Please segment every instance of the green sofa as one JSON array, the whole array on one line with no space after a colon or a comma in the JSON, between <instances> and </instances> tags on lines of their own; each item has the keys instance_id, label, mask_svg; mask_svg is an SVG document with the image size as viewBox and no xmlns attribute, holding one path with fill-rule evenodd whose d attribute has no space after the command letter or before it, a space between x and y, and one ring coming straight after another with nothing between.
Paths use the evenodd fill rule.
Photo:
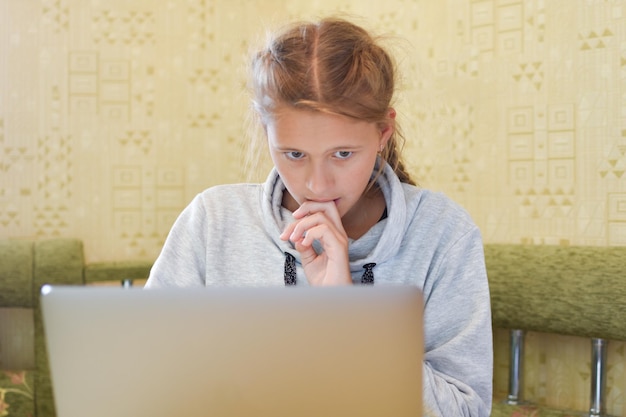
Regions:
<instances>
[{"instance_id":1,"label":"green sofa","mask_svg":"<svg viewBox=\"0 0 626 417\"><path fill-rule=\"evenodd\" d=\"M491 417L517 416L547 417L592 415L606 415L604 404L605 394L613 388L615 393L623 390L623 381L613 381L614 387L606 386L606 375L607 345L611 340L626 342L626 247L610 247L506 245L485 245L485 256L490 285L493 327L499 329L508 329L511 333L511 353L509 361L509 393L507 398L494 401ZM585 410L565 410L555 409L539 404L525 403L523 396L523 375L512 376L523 373L523 354L524 334L530 331L570 336L589 339L592 346L592 353L589 359L590 367L589 407ZM614 361L613 366L625 366Z\"/></svg>"},{"instance_id":2,"label":"green sofa","mask_svg":"<svg viewBox=\"0 0 626 417\"><path fill-rule=\"evenodd\" d=\"M18 367L13 363L2 363L3 355L0 351L0 416L21 417L55 417L55 412L41 317L39 309L39 290L43 284L82 285L99 282L147 278L152 261L122 262L112 262L85 264L82 241L75 239L53 239L37 241L14 239L0 240L0 318L4 313L4 318L20 320L22 338L33 342L21 349Z\"/></svg>"},{"instance_id":3,"label":"green sofa","mask_svg":"<svg viewBox=\"0 0 626 417\"><path fill-rule=\"evenodd\" d=\"M577 247L510 245L485 245L485 253L490 285L494 327L514 332L525 331L548 332L604 340L626 340L626 247ZM0 416L21 417L55 417L55 413L42 325L38 304L40 287L44 284L59 284L82 285L100 282L120 281L147 278L152 261L129 262L85 263L82 241L75 239L53 239L40 241L0 239L0 315L13 314L22 321L22 330L30 347L24 350L24 362L10 370L2 361L3 356L0 350ZM583 410L569 411L552 409L540 404L507 404L505 399L496 398L494 402L492 417L517 416L549 417L581 415Z\"/></svg>"}]
</instances>

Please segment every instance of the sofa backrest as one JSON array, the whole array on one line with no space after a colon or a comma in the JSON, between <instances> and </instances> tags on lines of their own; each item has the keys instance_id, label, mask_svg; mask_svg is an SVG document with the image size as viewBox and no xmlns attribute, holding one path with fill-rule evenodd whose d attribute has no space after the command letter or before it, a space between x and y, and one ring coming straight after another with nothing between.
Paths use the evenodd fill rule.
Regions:
<instances>
[{"instance_id":1,"label":"sofa backrest","mask_svg":"<svg viewBox=\"0 0 626 417\"><path fill-rule=\"evenodd\" d=\"M592 338L626 340L626 247L602 247L530 245L504 245L491 244L484 247L491 294L493 322L495 327L553 333Z\"/></svg>"}]
</instances>

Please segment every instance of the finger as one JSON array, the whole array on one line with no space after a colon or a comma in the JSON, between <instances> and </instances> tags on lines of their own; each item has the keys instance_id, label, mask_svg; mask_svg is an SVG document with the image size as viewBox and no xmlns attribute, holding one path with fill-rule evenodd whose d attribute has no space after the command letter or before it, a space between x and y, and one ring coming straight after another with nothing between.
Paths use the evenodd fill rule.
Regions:
<instances>
[{"instance_id":1,"label":"finger","mask_svg":"<svg viewBox=\"0 0 626 417\"><path fill-rule=\"evenodd\" d=\"M307 236L312 237L310 234L311 229L321 225L325 225L333 230L337 229L331 220L323 213L319 212L310 215L292 223L293 228L289 236L289 240L295 243L301 241ZM340 231L343 232L343 227ZM310 238L308 241L312 242Z\"/></svg>"},{"instance_id":2,"label":"finger","mask_svg":"<svg viewBox=\"0 0 626 417\"><path fill-rule=\"evenodd\" d=\"M313 245L305 245L300 242L294 244L295 249L300 253L301 261L302 265L305 266L314 261L319 256L312 246Z\"/></svg>"},{"instance_id":3,"label":"finger","mask_svg":"<svg viewBox=\"0 0 626 417\"><path fill-rule=\"evenodd\" d=\"M305 236L307 228L313 227L316 223L306 222L306 224L301 224L301 220L299 220L291 223L286 227L280 235L280 239L286 241L288 240L294 243L301 240Z\"/></svg>"},{"instance_id":4,"label":"finger","mask_svg":"<svg viewBox=\"0 0 626 417\"><path fill-rule=\"evenodd\" d=\"M336 227L343 229L343 225L334 201L326 202L317 202L307 201L294 212L292 214L295 219L299 220L316 213L323 213L327 214ZM280 236L280 240L290 240L295 243L297 239L297 234L293 234L293 239L290 238L299 221L296 221L288 225L283 231ZM306 231L306 229L300 232L303 236Z\"/></svg>"},{"instance_id":5,"label":"finger","mask_svg":"<svg viewBox=\"0 0 626 417\"><path fill-rule=\"evenodd\" d=\"M337 204L333 201L319 202L307 200L303 202L297 210L292 213L295 218L302 218L308 215L318 212L326 212L330 215L336 214L338 216Z\"/></svg>"},{"instance_id":6,"label":"finger","mask_svg":"<svg viewBox=\"0 0 626 417\"><path fill-rule=\"evenodd\" d=\"M319 241L328 257L334 259L340 259L347 253L348 241L347 237L328 224L322 223L308 229L303 237L299 239L296 245L307 248L312 247L314 241Z\"/></svg>"},{"instance_id":7,"label":"finger","mask_svg":"<svg viewBox=\"0 0 626 417\"><path fill-rule=\"evenodd\" d=\"M303 235L299 243L304 246L312 246L314 241L318 239L326 252L335 240L336 242L335 234L333 229L329 228L327 224L318 224L308 229Z\"/></svg>"},{"instance_id":8,"label":"finger","mask_svg":"<svg viewBox=\"0 0 626 417\"><path fill-rule=\"evenodd\" d=\"M291 236L293 232L295 227L296 227L298 222L292 222L287 226L279 236L281 240L285 241L290 240L290 236Z\"/></svg>"},{"instance_id":9,"label":"finger","mask_svg":"<svg viewBox=\"0 0 626 417\"><path fill-rule=\"evenodd\" d=\"M343 227L340 215L336 205L334 201L324 202L305 201L293 214L294 218L301 219L316 213L324 213L334 224L336 228L343 229Z\"/></svg>"}]
</instances>

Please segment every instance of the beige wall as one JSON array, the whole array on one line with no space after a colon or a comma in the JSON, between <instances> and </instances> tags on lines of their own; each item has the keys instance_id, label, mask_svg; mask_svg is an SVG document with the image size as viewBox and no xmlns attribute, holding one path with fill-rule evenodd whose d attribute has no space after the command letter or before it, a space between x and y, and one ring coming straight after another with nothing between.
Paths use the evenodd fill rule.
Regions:
<instances>
[{"instance_id":1,"label":"beige wall","mask_svg":"<svg viewBox=\"0 0 626 417\"><path fill-rule=\"evenodd\" d=\"M246 179L241 166L246 104L243 63L249 44L262 29L286 18L311 16L339 10L363 17L371 28L403 38L394 43L405 76L397 105L408 140L407 155L412 172L423 186L443 191L467 208L481 228L486 242L604 245L626 245L626 0L319 0L315 1L173 0L0 0L0 237L82 237L88 261L155 258L174 218L196 193L211 185ZM550 388L554 375L536 375L530 394L539 399L584 408L588 401L588 373L550 348L550 339L539 337L530 341L535 363L556 373L557 392ZM618 385L610 394L610 412L623 416L624 369L612 367L609 379ZM567 340L568 351L587 361L588 341ZM610 354L624 362L624 346L617 344ZM497 381L497 391L506 390L506 381Z\"/></svg>"}]
</instances>

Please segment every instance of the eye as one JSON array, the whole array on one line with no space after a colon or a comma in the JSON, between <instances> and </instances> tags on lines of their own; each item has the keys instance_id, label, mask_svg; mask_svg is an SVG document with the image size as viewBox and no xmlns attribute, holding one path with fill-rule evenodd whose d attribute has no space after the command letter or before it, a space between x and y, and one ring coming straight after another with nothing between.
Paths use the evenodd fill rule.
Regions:
<instances>
[{"instance_id":1,"label":"eye","mask_svg":"<svg viewBox=\"0 0 626 417\"><path fill-rule=\"evenodd\" d=\"M289 159L294 160L298 160L303 158L304 156L305 155L301 152L297 151L288 151L290 152L285 152L285 156Z\"/></svg>"},{"instance_id":2,"label":"eye","mask_svg":"<svg viewBox=\"0 0 626 417\"><path fill-rule=\"evenodd\" d=\"M350 151L338 151L336 152L335 152L334 156L339 159L346 159L352 156L354 152Z\"/></svg>"}]
</instances>

